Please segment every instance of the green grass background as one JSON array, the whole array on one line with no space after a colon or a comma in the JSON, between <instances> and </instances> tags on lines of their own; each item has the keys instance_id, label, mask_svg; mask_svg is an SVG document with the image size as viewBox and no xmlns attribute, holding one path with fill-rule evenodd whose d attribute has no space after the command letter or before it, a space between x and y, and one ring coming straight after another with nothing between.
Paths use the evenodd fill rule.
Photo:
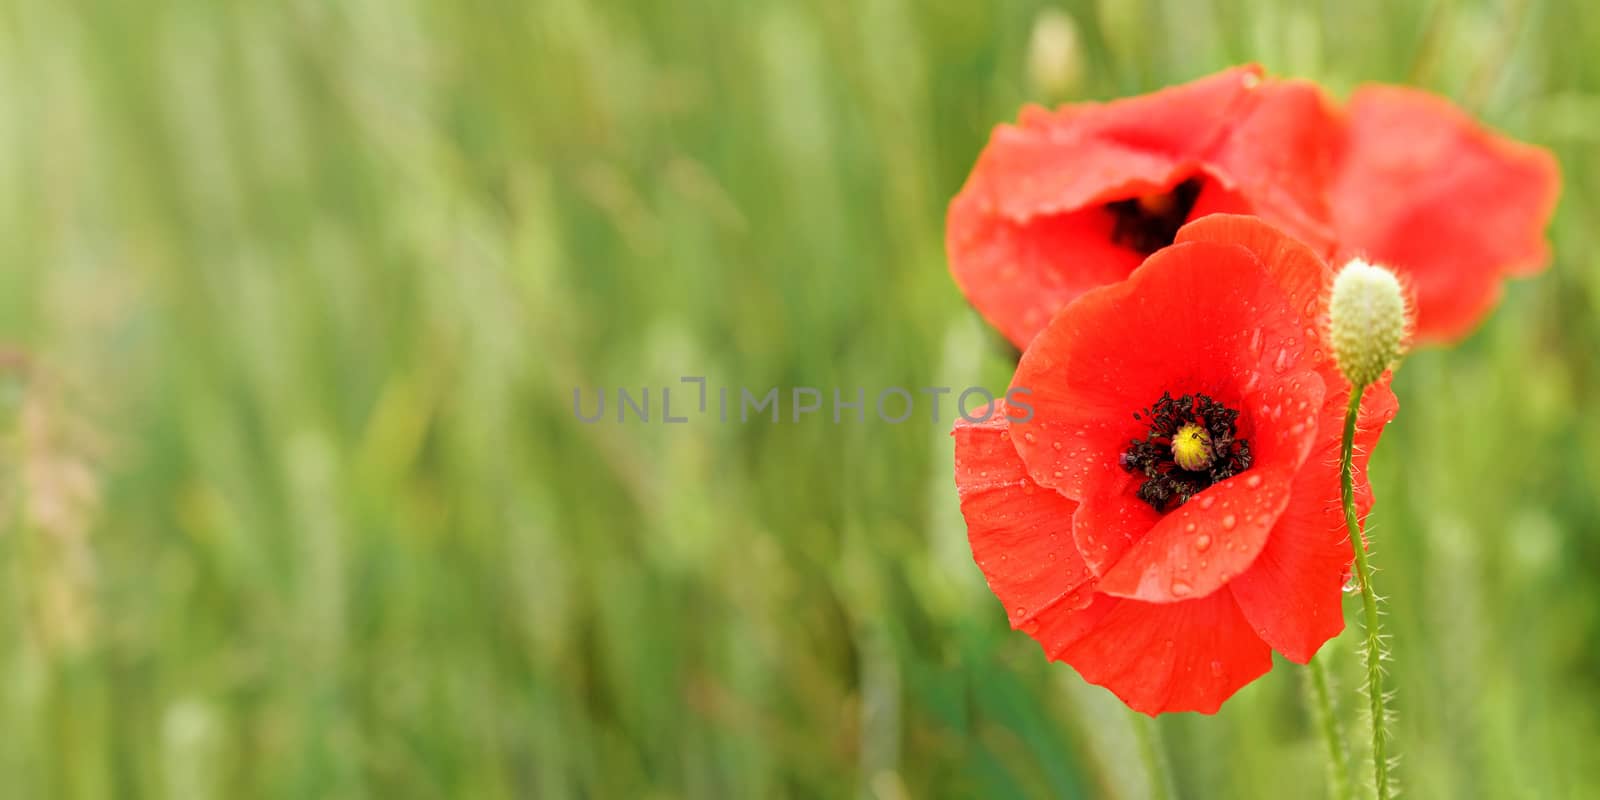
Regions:
<instances>
[{"instance_id":1,"label":"green grass background","mask_svg":"<svg viewBox=\"0 0 1600 800\"><path fill-rule=\"evenodd\" d=\"M1393 641L1400 779L1413 798L1600 797L1600 236L1593 221L1600 196L1600 16L1587 0L1274 2L1117 0L1060 4L1078 32L1065 85L1030 79L1028 41L1043 4L870 0L654 2L5 0L0 7L0 487L0 795L8 797L590 797L1144 797L1149 788L1128 713L1008 626L970 559L953 493L948 423L792 424L577 424L572 388L661 386L702 374L716 387L1006 385L1009 357L949 281L942 251L943 211L994 125L1026 102L1133 94L1250 59L1344 92L1360 80L1408 82L1444 92L1502 130L1555 149L1566 174L1549 273L1511 286L1496 316L1457 349L1415 353L1396 380L1403 409L1375 457L1375 546ZM1321 797L1322 755L1300 700L1303 670L1283 661L1212 716L1168 715L1157 726L1182 798ZM1359 741L1354 632L1325 648L1352 741Z\"/></svg>"}]
</instances>

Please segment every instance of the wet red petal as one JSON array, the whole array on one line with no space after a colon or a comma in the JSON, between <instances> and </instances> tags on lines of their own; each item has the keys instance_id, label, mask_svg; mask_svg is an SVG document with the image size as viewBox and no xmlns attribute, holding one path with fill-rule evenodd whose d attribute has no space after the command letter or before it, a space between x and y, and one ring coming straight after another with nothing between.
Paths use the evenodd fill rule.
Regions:
<instances>
[{"instance_id":1,"label":"wet red petal","mask_svg":"<svg viewBox=\"0 0 1600 800\"><path fill-rule=\"evenodd\" d=\"M1290 502L1254 564L1229 585L1239 604L1259 635L1274 648L1296 663L1306 663L1323 643L1344 629L1342 590L1353 555L1343 516L1338 465L1344 411L1349 391L1347 385L1327 402L1319 448L1311 454L1294 482ZM1374 504L1365 469L1367 458L1387 423L1397 411L1397 402L1385 382L1369 388L1363 398L1356 440L1355 478L1357 514L1364 517Z\"/></svg>"},{"instance_id":2,"label":"wet red petal","mask_svg":"<svg viewBox=\"0 0 1600 800\"><path fill-rule=\"evenodd\" d=\"M1419 342L1448 341L1467 334L1497 301L1503 276L1529 274L1542 268L1549 258L1543 231L1552 214L1559 189L1559 170L1552 156L1543 149L1514 142L1486 130L1444 99L1417 90L1388 86L1366 86L1355 92L1348 106L1348 138L1340 170L1330 190L1333 218L1344 256L1361 256L1397 270L1416 294L1416 337Z\"/></svg>"},{"instance_id":3,"label":"wet red petal","mask_svg":"<svg viewBox=\"0 0 1600 800\"><path fill-rule=\"evenodd\" d=\"M1028 628L1031 620L1046 611L1059 612L1087 605L1091 592L1082 590L1092 577L1071 538L1071 518L1078 504L1032 482L1011 442L1005 402L997 400L992 416L984 423L958 422L954 430L956 482L973 554L991 589L1006 608L1013 627Z\"/></svg>"},{"instance_id":4,"label":"wet red petal","mask_svg":"<svg viewBox=\"0 0 1600 800\"><path fill-rule=\"evenodd\" d=\"M1124 558L1136 542L1160 522L1162 515L1149 504L1137 498L1134 494L1143 477L1109 465L1103 478L1093 481L1072 521L1073 539L1085 562L1096 575L1103 575Z\"/></svg>"},{"instance_id":5,"label":"wet red petal","mask_svg":"<svg viewBox=\"0 0 1600 800\"><path fill-rule=\"evenodd\" d=\"M1067 609L1064 603L1032 621L1024 628L1041 646L1047 657L1061 661L1068 648L1092 632L1102 619L1122 601L1116 598L1094 592L1089 589L1083 591L1079 608Z\"/></svg>"},{"instance_id":6,"label":"wet red petal","mask_svg":"<svg viewBox=\"0 0 1600 800\"><path fill-rule=\"evenodd\" d=\"M1201 599L1177 603L1154 604L1102 595L1073 622L1077 627L1060 638L1067 643L1055 655L1078 670L1086 680L1109 689L1133 709L1150 715L1179 711L1214 713L1225 699L1271 668L1271 649L1252 630L1229 591L1223 590Z\"/></svg>"},{"instance_id":7,"label":"wet red petal","mask_svg":"<svg viewBox=\"0 0 1600 800\"><path fill-rule=\"evenodd\" d=\"M1307 337L1315 338L1321 335L1319 322L1331 283L1331 272L1327 264L1307 245L1255 216L1218 214L1194 220L1179 230L1175 242L1199 241L1238 245L1253 253L1288 299L1291 308L1312 331L1301 331Z\"/></svg>"}]
</instances>

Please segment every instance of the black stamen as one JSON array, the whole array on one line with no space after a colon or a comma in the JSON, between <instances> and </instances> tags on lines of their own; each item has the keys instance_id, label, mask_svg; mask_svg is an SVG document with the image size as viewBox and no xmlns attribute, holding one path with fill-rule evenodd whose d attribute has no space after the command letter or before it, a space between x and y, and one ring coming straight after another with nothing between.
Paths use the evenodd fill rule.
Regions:
<instances>
[{"instance_id":1,"label":"black stamen","mask_svg":"<svg viewBox=\"0 0 1600 800\"><path fill-rule=\"evenodd\" d=\"M1175 503L1180 505L1208 487L1248 469L1253 463L1249 443L1236 438L1239 411L1230 409L1204 394L1183 395L1175 399L1164 392L1161 399L1143 411L1151 426L1144 440L1133 440L1118 462L1125 470L1141 473L1147 478L1137 491L1137 496L1160 511L1166 512ZM1195 470L1183 469L1175 460L1171 448L1173 437L1188 424L1199 425L1209 435L1213 458L1206 468Z\"/></svg>"},{"instance_id":2,"label":"black stamen","mask_svg":"<svg viewBox=\"0 0 1600 800\"><path fill-rule=\"evenodd\" d=\"M1190 178L1176 185L1169 193L1142 198L1130 198L1109 203L1104 207L1113 214L1115 221L1111 237L1114 242L1146 256L1173 243L1177 232L1188 218L1202 187L1200 179Z\"/></svg>"}]
</instances>

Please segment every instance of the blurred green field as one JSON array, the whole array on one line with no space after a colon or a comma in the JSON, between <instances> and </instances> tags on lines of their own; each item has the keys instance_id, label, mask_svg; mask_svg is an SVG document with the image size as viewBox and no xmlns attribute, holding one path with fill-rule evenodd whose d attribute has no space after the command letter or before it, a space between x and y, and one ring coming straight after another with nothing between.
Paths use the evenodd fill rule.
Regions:
<instances>
[{"instance_id":1,"label":"blurred green field","mask_svg":"<svg viewBox=\"0 0 1600 800\"><path fill-rule=\"evenodd\" d=\"M1412 798L1587 798L1600 789L1600 229L1600 13L1585 0L1387 2L1108 0L1099 3L722 0L690 3L446 0L251 3L4 0L0 14L0 510L0 796L201 798L1146 797L1149 787L1128 712L1009 628L968 554L951 478L949 424L751 423L577 424L572 388L658 387L703 374L716 386L1006 386L1009 354L966 306L944 268L943 211L992 127L1024 103L1139 92L1249 59L1344 91L1362 79L1410 82L1446 93L1504 131L1555 149L1566 173L1550 273L1512 285L1498 314L1457 350L1415 353L1397 379L1403 409L1375 457L1375 546L1393 641L1400 779ZM1156 725L1182 798L1321 797L1322 755L1299 698L1304 670L1283 662L1212 716L1170 715ZM1353 632L1328 646L1346 725L1358 722ZM1077 37L1032 60L1028 45L1042 9L1066 12Z\"/></svg>"}]
</instances>

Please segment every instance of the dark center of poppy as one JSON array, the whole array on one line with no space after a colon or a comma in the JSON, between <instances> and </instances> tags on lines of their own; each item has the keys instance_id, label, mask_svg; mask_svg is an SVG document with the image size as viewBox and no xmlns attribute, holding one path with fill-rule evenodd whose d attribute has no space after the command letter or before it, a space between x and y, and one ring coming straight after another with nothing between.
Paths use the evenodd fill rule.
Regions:
<instances>
[{"instance_id":1,"label":"dark center of poppy","mask_svg":"<svg viewBox=\"0 0 1600 800\"><path fill-rule=\"evenodd\" d=\"M1177 232L1187 219L1201 191L1200 178L1189 178L1168 191L1115 201L1107 204L1106 209L1113 215L1114 223L1111 238L1117 244L1147 255L1173 243Z\"/></svg>"},{"instance_id":2,"label":"dark center of poppy","mask_svg":"<svg viewBox=\"0 0 1600 800\"><path fill-rule=\"evenodd\" d=\"M1121 464L1126 471L1142 473L1146 478L1137 491L1137 497L1162 512L1186 502L1195 495L1214 484L1247 470L1253 463L1249 443L1236 437L1239 413L1204 394L1185 395L1175 398L1164 392L1159 401L1133 416L1150 426L1144 440L1133 440L1121 457Z\"/></svg>"}]
</instances>

